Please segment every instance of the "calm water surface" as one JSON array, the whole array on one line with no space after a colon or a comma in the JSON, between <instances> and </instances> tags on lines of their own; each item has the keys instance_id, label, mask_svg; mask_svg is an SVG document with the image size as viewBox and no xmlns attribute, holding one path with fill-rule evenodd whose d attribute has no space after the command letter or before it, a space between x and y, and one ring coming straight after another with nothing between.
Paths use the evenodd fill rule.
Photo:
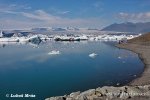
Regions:
<instances>
[{"instance_id":1,"label":"calm water surface","mask_svg":"<svg viewBox=\"0 0 150 100\"><path fill-rule=\"evenodd\" d=\"M42 43L36 47L30 44L7 44L0 47L0 98L3 100L16 100L16 98L6 98L5 94L35 94L36 96L33 100L40 100L44 99L51 96L63 95L68 94L75 91L83 91L91 88L95 88L106 85L111 85L115 86L118 84L123 85L128 83L132 80L139 76L143 71L143 64L136 54L126 50L116 48L112 44L100 42L59 42L50 42L46 43ZM48 55L48 53L53 50L58 50L62 53L58 55ZM90 58L88 54L94 53L99 54L94 58ZM31 100L33 98L21 98L18 100Z\"/></svg>"}]
</instances>

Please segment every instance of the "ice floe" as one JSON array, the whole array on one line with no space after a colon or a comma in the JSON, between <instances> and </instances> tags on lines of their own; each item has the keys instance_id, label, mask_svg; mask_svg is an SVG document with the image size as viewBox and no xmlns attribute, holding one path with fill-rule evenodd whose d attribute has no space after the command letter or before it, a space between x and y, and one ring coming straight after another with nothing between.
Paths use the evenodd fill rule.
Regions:
<instances>
[{"instance_id":1,"label":"ice floe","mask_svg":"<svg viewBox=\"0 0 150 100\"><path fill-rule=\"evenodd\" d=\"M50 55L56 55L61 54L60 51L54 50L52 51L51 51L47 54Z\"/></svg>"},{"instance_id":2,"label":"ice floe","mask_svg":"<svg viewBox=\"0 0 150 100\"><path fill-rule=\"evenodd\" d=\"M118 56L118 59L121 59L123 57Z\"/></svg>"},{"instance_id":3,"label":"ice floe","mask_svg":"<svg viewBox=\"0 0 150 100\"><path fill-rule=\"evenodd\" d=\"M88 57L94 58L99 54L93 53L92 53L88 55L90 56Z\"/></svg>"}]
</instances>

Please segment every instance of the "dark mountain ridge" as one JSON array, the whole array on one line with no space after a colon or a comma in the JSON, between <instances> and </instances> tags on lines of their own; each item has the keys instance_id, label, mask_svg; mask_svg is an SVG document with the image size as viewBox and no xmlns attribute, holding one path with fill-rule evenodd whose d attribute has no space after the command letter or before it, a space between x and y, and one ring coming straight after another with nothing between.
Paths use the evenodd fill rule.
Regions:
<instances>
[{"instance_id":1,"label":"dark mountain ridge","mask_svg":"<svg viewBox=\"0 0 150 100\"><path fill-rule=\"evenodd\" d=\"M137 23L127 22L125 23L119 23L121 24L115 23L110 25L102 29L102 31L111 31L124 32L128 32L143 33L150 32L150 22L141 23Z\"/></svg>"}]
</instances>

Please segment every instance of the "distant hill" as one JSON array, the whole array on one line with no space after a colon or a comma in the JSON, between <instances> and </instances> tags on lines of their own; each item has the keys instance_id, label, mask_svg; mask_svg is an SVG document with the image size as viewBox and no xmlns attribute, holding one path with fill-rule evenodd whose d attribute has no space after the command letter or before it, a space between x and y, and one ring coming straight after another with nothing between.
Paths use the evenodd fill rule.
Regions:
<instances>
[{"instance_id":1,"label":"distant hill","mask_svg":"<svg viewBox=\"0 0 150 100\"><path fill-rule=\"evenodd\" d=\"M145 34L144 34L138 37L128 40L129 43L142 43L146 42L150 43L150 32Z\"/></svg>"},{"instance_id":2,"label":"distant hill","mask_svg":"<svg viewBox=\"0 0 150 100\"><path fill-rule=\"evenodd\" d=\"M50 29L46 28L33 28L30 30L35 31L48 31Z\"/></svg>"},{"instance_id":3,"label":"distant hill","mask_svg":"<svg viewBox=\"0 0 150 100\"><path fill-rule=\"evenodd\" d=\"M108 26L102 29L101 31L111 31L124 32L128 32L143 33L150 32L150 22L140 23L134 23L128 22L126 23L121 23L119 24L115 23Z\"/></svg>"}]
</instances>

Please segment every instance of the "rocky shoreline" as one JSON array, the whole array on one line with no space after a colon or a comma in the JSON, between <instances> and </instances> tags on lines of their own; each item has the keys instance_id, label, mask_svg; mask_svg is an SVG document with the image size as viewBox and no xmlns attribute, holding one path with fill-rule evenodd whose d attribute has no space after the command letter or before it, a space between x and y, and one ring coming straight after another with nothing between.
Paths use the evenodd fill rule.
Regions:
<instances>
[{"instance_id":1,"label":"rocky shoreline","mask_svg":"<svg viewBox=\"0 0 150 100\"><path fill-rule=\"evenodd\" d=\"M129 82L129 86L125 86L119 87L108 86L100 87L96 89L92 89L82 92L74 92L69 95L59 96L55 97L51 97L44 100L150 100L150 51L150 47L149 45L145 45L130 43L126 43L128 44L121 44L117 45L117 47L125 49L130 50L138 54L140 58L143 62L145 64L145 68L143 74L138 78L134 80L130 83Z\"/></svg>"},{"instance_id":2,"label":"rocky shoreline","mask_svg":"<svg viewBox=\"0 0 150 100\"><path fill-rule=\"evenodd\" d=\"M132 100L150 100L150 85L146 85L144 86L125 86L119 87L105 86L101 88L100 87L95 89L91 89L84 92L81 92L81 94L78 90L78 92L74 92L69 95L59 96L55 97L51 97L44 100L127 100L125 99Z\"/></svg>"}]
</instances>

